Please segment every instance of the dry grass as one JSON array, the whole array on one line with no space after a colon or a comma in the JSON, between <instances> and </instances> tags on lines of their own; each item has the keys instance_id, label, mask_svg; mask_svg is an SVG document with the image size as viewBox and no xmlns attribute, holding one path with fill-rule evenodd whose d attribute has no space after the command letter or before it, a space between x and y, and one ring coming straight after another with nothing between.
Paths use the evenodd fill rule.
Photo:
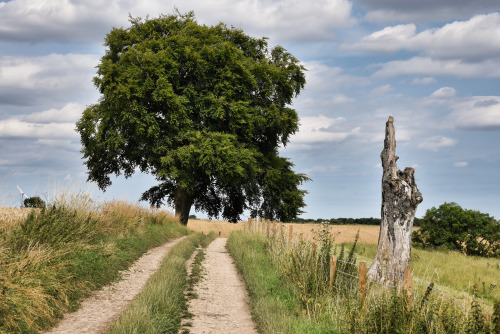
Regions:
<instances>
[{"instance_id":1,"label":"dry grass","mask_svg":"<svg viewBox=\"0 0 500 334\"><path fill-rule=\"evenodd\" d=\"M31 216L32 208L20 208L0 207L0 333L35 333L54 324L63 312L77 307L79 300L89 293L91 288L99 287L116 278L119 271L149 248L157 246L167 239L187 234L187 230L180 225L174 216L166 212L143 207L122 201L99 203L95 201L85 192L73 191L74 192L51 197L56 201L48 204L55 206Z\"/></svg>"},{"instance_id":2,"label":"dry grass","mask_svg":"<svg viewBox=\"0 0 500 334\"><path fill-rule=\"evenodd\" d=\"M113 201L104 202L101 206L97 216L105 233L108 234L114 234L127 233L139 229L139 230L147 224L153 222L160 224L178 220L173 214L166 211L153 209L130 203L120 200L111 200Z\"/></svg>"}]
</instances>

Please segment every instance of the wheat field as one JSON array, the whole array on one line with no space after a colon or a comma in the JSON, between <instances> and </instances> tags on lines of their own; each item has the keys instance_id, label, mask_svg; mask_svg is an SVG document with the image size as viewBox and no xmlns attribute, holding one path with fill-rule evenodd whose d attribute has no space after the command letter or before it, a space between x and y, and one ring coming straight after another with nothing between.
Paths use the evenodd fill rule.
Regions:
<instances>
[{"instance_id":1,"label":"wheat field","mask_svg":"<svg viewBox=\"0 0 500 334\"><path fill-rule=\"evenodd\" d=\"M11 207L0 207L0 234L5 235L9 234L13 227L18 224L22 221L26 219L28 215L33 209L29 208Z\"/></svg>"},{"instance_id":2,"label":"wheat field","mask_svg":"<svg viewBox=\"0 0 500 334\"><path fill-rule=\"evenodd\" d=\"M330 231L335 237L335 243L353 242L358 229L360 232L359 239L359 243L368 244L377 244L380 227L373 225L330 225ZM189 219L187 227L196 232L202 232L206 234L212 231L223 237L228 237L231 232L243 229L245 222L231 223L224 221L220 221ZM28 208L10 207L0 207L0 231L6 232L10 230L12 226L22 220L24 220L32 209ZM292 226L295 237L297 238L302 232L304 240L313 240L314 232L320 228L320 224L308 224L284 223L284 232L288 233L290 226Z\"/></svg>"},{"instance_id":3,"label":"wheat field","mask_svg":"<svg viewBox=\"0 0 500 334\"><path fill-rule=\"evenodd\" d=\"M368 244L377 244L378 242L379 231L380 227L375 225L331 225L330 228L331 233L335 236L335 243L353 242L358 229L359 231L359 243ZM234 231L243 229L245 223L241 222L235 223L237 224L221 221L197 220L190 219L188 222L188 228L196 232L208 233L212 231L219 235L219 231L221 237L228 237L231 232ZM286 223L283 224L285 233L287 234L291 225L293 228L293 232L296 238L302 233L304 240L313 240L314 232L320 228L320 224L308 224Z\"/></svg>"}]
</instances>

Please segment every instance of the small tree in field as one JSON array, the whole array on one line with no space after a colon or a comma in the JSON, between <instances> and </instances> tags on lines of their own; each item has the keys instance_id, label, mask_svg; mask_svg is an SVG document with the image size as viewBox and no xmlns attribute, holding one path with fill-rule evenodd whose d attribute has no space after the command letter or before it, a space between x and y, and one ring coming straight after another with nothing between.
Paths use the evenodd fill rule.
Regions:
<instances>
[{"instance_id":1,"label":"small tree in field","mask_svg":"<svg viewBox=\"0 0 500 334\"><path fill-rule=\"evenodd\" d=\"M439 246L462 251L469 255L490 256L500 256L500 223L485 213L473 210L465 210L457 204L453 203L444 203L437 208L433 207L427 210L419 230L413 232L413 241L424 246L438 247Z\"/></svg>"},{"instance_id":2,"label":"small tree in field","mask_svg":"<svg viewBox=\"0 0 500 334\"><path fill-rule=\"evenodd\" d=\"M46 203L40 197L36 196L32 197L30 197L25 199L24 201L24 205L25 207L38 208L44 208L46 207Z\"/></svg>"},{"instance_id":3,"label":"small tree in field","mask_svg":"<svg viewBox=\"0 0 500 334\"><path fill-rule=\"evenodd\" d=\"M290 106L293 99L305 85L305 70L298 60L280 46L269 48L265 38L257 39L244 34L241 30L227 27L223 24L212 26L198 25L192 13L177 14L147 20L132 19L130 28L114 28L105 39L106 53L101 59L94 83L102 95L98 103L88 107L76 126L81 136L82 151L89 173L89 180L96 182L102 190L111 185L110 174L130 176L136 171L153 174L159 183L143 193L141 198L158 207L165 202L172 204L182 223L186 225L191 206L213 217L220 216L231 221L237 221L246 208L254 215L274 219L288 220L297 216L305 205L303 198L306 192L298 187L309 178L292 170L293 163L278 154L278 146L287 144L290 138L298 129L298 114Z\"/></svg>"}]
</instances>

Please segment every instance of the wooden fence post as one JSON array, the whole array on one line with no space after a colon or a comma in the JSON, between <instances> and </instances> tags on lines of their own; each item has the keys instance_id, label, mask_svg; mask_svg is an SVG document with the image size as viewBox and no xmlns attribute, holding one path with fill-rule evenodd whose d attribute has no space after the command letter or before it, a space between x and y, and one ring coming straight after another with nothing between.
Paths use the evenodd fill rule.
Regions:
<instances>
[{"instance_id":1,"label":"wooden fence post","mask_svg":"<svg viewBox=\"0 0 500 334\"><path fill-rule=\"evenodd\" d=\"M329 290L332 291L333 289L334 278L336 266L336 257L335 255L331 255L330 260L330 273Z\"/></svg>"},{"instance_id":2,"label":"wooden fence post","mask_svg":"<svg viewBox=\"0 0 500 334\"><path fill-rule=\"evenodd\" d=\"M301 244L303 241L303 234L302 231L299 235L299 240Z\"/></svg>"},{"instance_id":3,"label":"wooden fence post","mask_svg":"<svg viewBox=\"0 0 500 334\"><path fill-rule=\"evenodd\" d=\"M251 230L252 218L248 218L248 222L247 227L246 229L250 232Z\"/></svg>"},{"instance_id":4,"label":"wooden fence post","mask_svg":"<svg viewBox=\"0 0 500 334\"><path fill-rule=\"evenodd\" d=\"M276 220L273 220L273 226L272 231L273 237L274 239L277 235L276 230Z\"/></svg>"},{"instance_id":5,"label":"wooden fence post","mask_svg":"<svg viewBox=\"0 0 500 334\"><path fill-rule=\"evenodd\" d=\"M270 236L270 225L269 220L266 220L266 236L268 240Z\"/></svg>"},{"instance_id":6,"label":"wooden fence post","mask_svg":"<svg viewBox=\"0 0 500 334\"><path fill-rule=\"evenodd\" d=\"M293 227L291 224L289 227L289 233L288 244L290 248L292 246L293 236Z\"/></svg>"},{"instance_id":7,"label":"wooden fence post","mask_svg":"<svg viewBox=\"0 0 500 334\"><path fill-rule=\"evenodd\" d=\"M366 262L360 262L359 265L359 285L360 283L359 290L359 297L362 307L363 316L364 316L365 308L366 291L367 277L367 273Z\"/></svg>"},{"instance_id":8,"label":"wooden fence post","mask_svg":"<svg viewBox=\"0 0 500 334\"><path fill-rule=\"evenodd\" d=\"M413 288L412 283L412 279L413 273L412 269L408 268L404 270L404 276L403 289L405 290L408 300L408 309L411 310L412 306L412 297L413 293L412 288Z\"/></svg>"}]
</instances>

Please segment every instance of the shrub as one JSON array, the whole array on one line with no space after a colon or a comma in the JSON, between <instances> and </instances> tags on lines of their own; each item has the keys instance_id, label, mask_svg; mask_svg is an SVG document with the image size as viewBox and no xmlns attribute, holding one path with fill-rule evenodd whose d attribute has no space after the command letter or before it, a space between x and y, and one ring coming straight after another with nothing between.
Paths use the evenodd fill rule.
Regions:
<instances>
[{"instance_id":1,"label":"shrub","mask_svg":"<svg viewBox=\"0 0 500 334\"><path fill-rule=\"evenodd\" d=\"M425 247L444 247L461 251L468 255L487 256L500 256L500 223L485 213L473 210L467 210L463 209L457 204L452 202L443 204L437 208L433 207L426 212L419 230L414 232L412 237L413 241Z\"/></svg>"},{"instance_id":2,"label":"shrub","mask_svg":"<svg viewBox=\"0 0 500 334\"><path fill-rule=\"evenodd\" d=\"M34 197L30 197L25 199L24 201L24 205L25 207L36 208L44 208L46 207L46 203L40 197L36 196Z\"/></svg>"}]
</instances>

